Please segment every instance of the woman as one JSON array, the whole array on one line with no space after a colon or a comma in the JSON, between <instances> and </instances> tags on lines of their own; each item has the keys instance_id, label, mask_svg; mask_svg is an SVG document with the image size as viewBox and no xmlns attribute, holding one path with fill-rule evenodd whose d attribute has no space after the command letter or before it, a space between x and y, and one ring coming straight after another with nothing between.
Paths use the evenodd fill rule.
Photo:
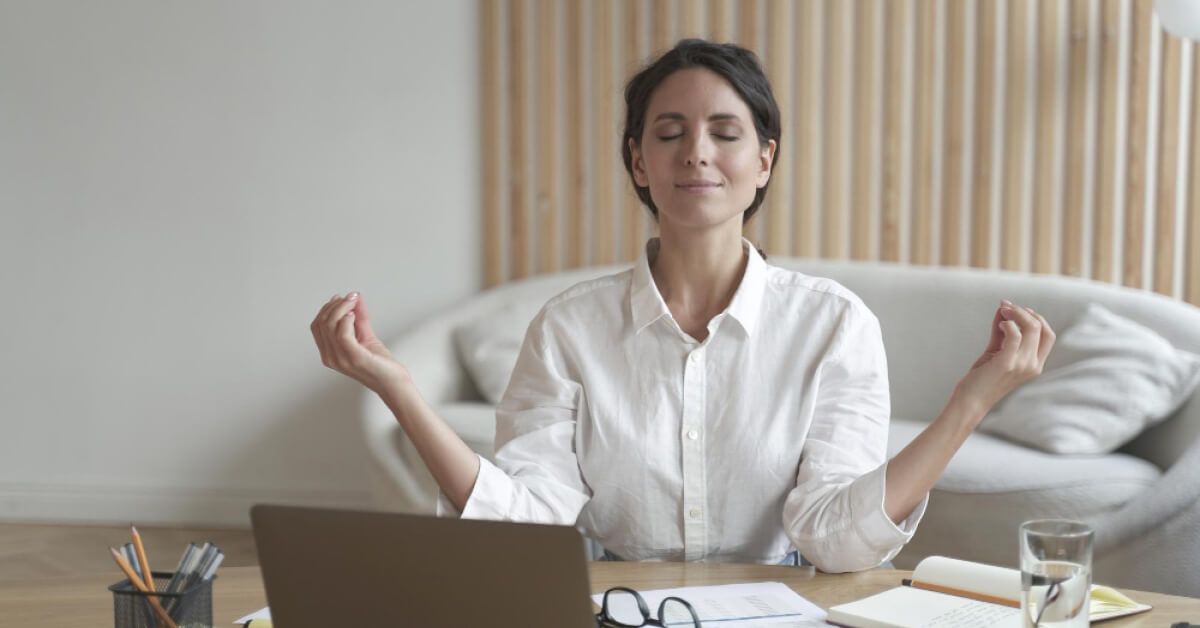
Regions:
<instances>
[{"instance_id":1,"label":"woman","mask_svg":"<svg viewBox=\"0 0 1200 628\"><path fill-rule=\"evenodd\" d=\"M382 396L442 488L438 514L577 525L615 556L626 559L708 560L797 563L798 556L829 573L873 568L889 560L912 535L936 478L989 409L1015 387L1039 373L1054 342L1053 330L1037 312L1004 301L997 309L985 351L957 385L940 415L894 459L886 461L887 424L890 411L886 363L878 320L856 296L835 282L770 266L740 233L766 193L780 136L779 113L768 82L752 52L733 45L685 39L631 79L626 89L627 111L623 155L636 190L658 222L660 237L651 239L634 269L575 285L549 301L530 324L508 389L497 409L496 464L481 459L425 404L407 372L372 332L363 300L357 293L331 298L311 326L324 364L355 379Z\"/></svg>"}]
</instances>

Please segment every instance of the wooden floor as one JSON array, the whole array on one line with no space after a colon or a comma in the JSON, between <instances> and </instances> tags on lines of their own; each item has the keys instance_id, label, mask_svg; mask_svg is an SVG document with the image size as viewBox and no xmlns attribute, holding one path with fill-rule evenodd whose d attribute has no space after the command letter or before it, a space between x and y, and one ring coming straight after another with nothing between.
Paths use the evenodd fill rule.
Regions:
<instances>
[{"instance_id":1,"label":"wooden floor","mask_svg":"<svg viewBox=\"0 0 1200 628\"><path fill-rule=\"evenodd\" d=\"M24 579L112 572L115 581L120 579L120 574L107 548L115 547L131 541L129 527L107 526L0 524L0 579ZM173 571L188 542L212 542L223 550L226 556L221 566L257 566L257 559L251 530L180 528L159 528L138 526L145 547L148 561L154 571Z\"/></svg>"}]
</instances>

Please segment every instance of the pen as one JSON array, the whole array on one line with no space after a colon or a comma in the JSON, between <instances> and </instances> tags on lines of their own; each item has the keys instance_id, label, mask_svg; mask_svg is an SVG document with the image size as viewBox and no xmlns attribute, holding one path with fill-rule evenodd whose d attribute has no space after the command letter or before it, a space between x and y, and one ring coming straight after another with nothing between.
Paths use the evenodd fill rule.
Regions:
<instances>
[{"instance_id":1,"label":"pen","mask_svg":"<svg viewBox=\"0 0 1200 628\"><path fill-rule=\"evenodd\" d=\"M151 593L126 560L114 549L110 547L110 551L119 568L123 571L133 586L143 593ZM159 602L158 596L149 596L148 599L152 607L159 618L168 628L179 628L162 607Z\"/></svg>"}]
</instances>

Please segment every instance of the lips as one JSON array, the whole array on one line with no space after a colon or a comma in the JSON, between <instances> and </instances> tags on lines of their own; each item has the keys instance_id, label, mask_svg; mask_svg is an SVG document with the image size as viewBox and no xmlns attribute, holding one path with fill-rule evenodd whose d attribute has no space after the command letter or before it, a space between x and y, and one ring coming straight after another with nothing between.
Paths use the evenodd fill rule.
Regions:
<instances>
[{"instance_id":1,"label":"lips","mask_svg":"<svg viewBox=\"0 0 1200 628\"><path fill-rule=\"evenodd\" d=\"M721 187L721 184L712 181L700 180L690 180L682 182L676 184L676 187L687 190L706 190Z\"/></svg>"}]
</instances>

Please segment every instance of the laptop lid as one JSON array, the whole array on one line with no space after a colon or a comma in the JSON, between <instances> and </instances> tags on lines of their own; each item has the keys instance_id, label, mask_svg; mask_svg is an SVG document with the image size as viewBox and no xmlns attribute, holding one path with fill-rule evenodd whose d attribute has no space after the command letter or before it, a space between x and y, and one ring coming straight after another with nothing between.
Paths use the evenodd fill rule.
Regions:
<instances>
[{"instance_id":1,"label":"laptop lid","mask_svg":"<svg viewBox=\"0 0 1200 628\"><path fill-rule=\"evenodd\" d=\"M344 626L465 626L594 628L584 540L574 527L455 519L389 513L265 505L251 508L253 530L273 624L285 628Z\"/></svg>"}]
</instances>

